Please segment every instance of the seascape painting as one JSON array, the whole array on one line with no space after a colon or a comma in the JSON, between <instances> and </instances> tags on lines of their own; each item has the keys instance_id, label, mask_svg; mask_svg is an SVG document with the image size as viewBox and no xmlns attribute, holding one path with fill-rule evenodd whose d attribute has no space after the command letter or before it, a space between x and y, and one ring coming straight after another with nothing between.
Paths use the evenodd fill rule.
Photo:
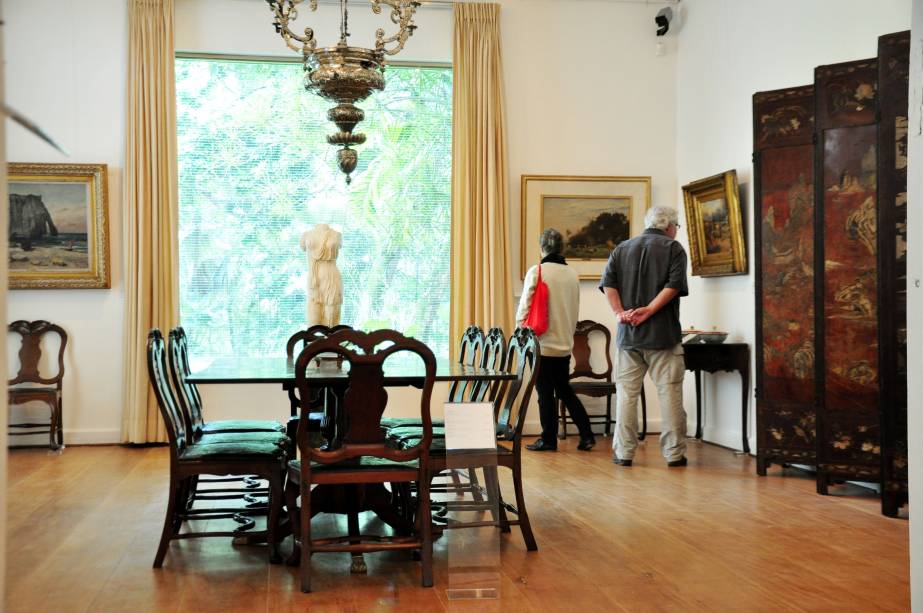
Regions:
<instances>
[{"instance_id":1,"label":"seascape painting","mask_svg":"<svg viewBox=\"0 0 923 613\"><path fill-rule=\"evenodd\" d=\"M623 196L542 196L542 228L556 228L565 238L564 257L584 260L595 259L605 259L618 244L630 237L632 198Z\"/></svg>"},{"instance_id":2,"label":"seascape painting","mask_svg":"<svg viewBox=\"0 0 923 613\"><path fill-rule=\"evenodd\" d=\"M110 287L108 225L108 195L107 166L103 164L67 164L9 163L7 177L9 214L8 243L9 288L14 289L90 289Z\"/></svg>"},{"instance_id":3,"label":"seascape painting","mask_svg":"<svg viewBox=\"0 0 923 613\"><path fill-rule=\"evenodd\" d=\"M10 181L9 186L9 266L11 270L39 270L58 269L72 271L88 271L91 266L88 248L89 208L89 188L87 184L70 182L25 183Z\"/></svg>"}]
</instances>

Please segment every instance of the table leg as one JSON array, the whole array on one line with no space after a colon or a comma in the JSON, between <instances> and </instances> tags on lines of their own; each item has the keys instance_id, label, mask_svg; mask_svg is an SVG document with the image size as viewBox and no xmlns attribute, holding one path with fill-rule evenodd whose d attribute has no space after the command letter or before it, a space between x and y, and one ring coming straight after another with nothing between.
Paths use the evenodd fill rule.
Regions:
<instances>
[{"instance_id":1,"label":"table leg","mask_svg":"<svg viewBox=\"0 0 923 613\"><path fill-rule=\"evenodd\" d=\"M702 428L702 414L701 391L701 370L694 370L695 378L696 400L696 424L695 439L703 439Z\"/></svg>"},{"instance_id":2,"label":"table leg","mask_svg":"<svg viewBox=\"0 0 923 613\"><path fill-rule=\"evenodd\" d=\"M748 368L742 368L740 371L741 376L742 394L742 448L743 452L748 454L750 450L748 439L748 402L749 396L748 391Z\"/></svg>"}]
</instances>

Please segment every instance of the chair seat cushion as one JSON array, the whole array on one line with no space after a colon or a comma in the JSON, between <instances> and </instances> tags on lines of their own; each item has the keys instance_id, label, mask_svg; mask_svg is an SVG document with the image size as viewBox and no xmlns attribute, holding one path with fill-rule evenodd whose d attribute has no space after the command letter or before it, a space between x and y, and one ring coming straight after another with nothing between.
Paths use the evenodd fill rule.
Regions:
<instances>
[{"instance_id":1,"label":"chair seat cushion","mask_svg":"<svg viewBox=\"0 0 923 613\"><path fill-rule=\"evenodd\" d=\"M422 419L418 417L397 417L393 418L381 418L380 425L384 428L389 429L397 427L409 426L422 427ZM444 420L433 420L432 423L433 427L444 427Z\"/></svg>"},{"instance_id":2,"label":"chair seat cushion","mask_svg":"<svg viewBox=\"0 0 923 613\"><path fill-rule=\"evenodd\" d=\"M419 440L422 436L422 427L418 426L399 426L387 430L387 437L388 441L401 443L406 440L413 439ZM437 427L433 426L432 435L433 445L438 440L445 438L445 426ZM497 423L495 433L498 437L506 434L506 428Z\"/></svg>"},{"instance_id":3,"label":"chair seat cushion","mask_svg":"<svg viewBox=\"0 0 923 613\"><path fill-rule=\"evenodd\" d=\"M203 426L202 432L207 433L230 432L285 432L285 426L278 422L271 420L218 420L206 422Z\"/></svg>"},{"instance_id":4,"label":"chair seat cushion","mask_svg":"<svg viewBox=\"0 0 923 613\"><path fill-rule=\"evenodd\" d=\"M445 439L433 439L430 446L430 455L444 456L447 453ZM401 447L405 449L414 447L419 444L420 438L411 438L401 441ZM510 455L513 451L502 445L497 445L497 455ZM483 450L470 450L475 453L484 453ZM456 450L459 454L463 454L468 450Z\"/></svg>"},{"instance_id":5,"label":"chair seat cushion","mask_svg":"<svg viewBox=\"0 0 923 613\"><path fill-rule=\"evenodd\" d=\"M312 461L311 468L312 472L330 472L364 470L405 470L415 472L418 470L418 462L415 460L403 462L395 461L383 458L364 456L333 464L324 464ZM292 459L288 464L291 471L299 472L301 468L301 459Z\"/></svg>"},{"instance_id":6,"label":"chair seat cushion","mask_svg":"<svg viewBox=\"0 0 923 613\"><path fill-rule=\"evenodd\" d=\"M615 383L607 381L571 381L571 386L574 391L586 395L601 395L615 394L617 389Z\"/></svg>"},{"instance_id":7,"label":"chair seat cushion","mask_svg":"<svg viewBox=\"0 0 923 613\"><path fill-rule=\"evenodd\" d=\"M287 447L291 445L290 439L284 434L280 432L254 431L249 432L222 432L204 433L195 443L208 445L219 443L244 442L265 442Z\"/></svg>"},{"instance_id":8,"label":"chair seat cushion","mask_svg":"<svg viewBox=\"0 0 923 613\"><path fill-rule=\"evenodd\" d=\"M260 441L234 441L227 442L204 444L196 443L187 447L180 452L179 459L183 461L202 460L223 461L230 460L252 461L265 460L283 460L286 454L285 449L278 444Z\"/></svg>"}]
</instances>

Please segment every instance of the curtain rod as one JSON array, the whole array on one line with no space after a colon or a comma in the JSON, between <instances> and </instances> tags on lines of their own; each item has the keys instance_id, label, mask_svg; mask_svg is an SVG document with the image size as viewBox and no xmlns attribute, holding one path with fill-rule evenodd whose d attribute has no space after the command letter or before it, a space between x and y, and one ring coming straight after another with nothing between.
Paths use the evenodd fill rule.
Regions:
<instances>
[{"instance_id":1,"label":"curtain rod","mask_svg":"<svg viewBox=\"0 0 923 613\"><path fill-rule=\"evenodd\" d=\"M478 0L418 0L422 6L431 6L448 8L456 4L463 4L473 2ZM640 4L651 5L678 5L681 0L608 0L609 2L616 3ZM327 4L338 5L341 0L319 0L319 4Z\"/></svg>"}]
</instances>

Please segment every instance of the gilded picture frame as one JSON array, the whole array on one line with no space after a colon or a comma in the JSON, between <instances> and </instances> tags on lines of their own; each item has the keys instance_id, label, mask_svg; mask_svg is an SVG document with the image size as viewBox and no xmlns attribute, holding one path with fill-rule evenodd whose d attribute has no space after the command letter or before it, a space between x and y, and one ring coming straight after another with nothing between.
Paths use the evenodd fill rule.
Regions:
<instances>
[{"instance_id":1,"label":"gilded picture frame","mask_svg":"<svg viewBox=\"0 0 923 613\"><path fill-rule=\"evenodd\" d=\"M747 274L747 260L736 170L730 170L725 172L690 183L682 187L683 192L693 275L708 277Z\"/></svg>"},{"instance_id":2,"label":"gilded picture frame","mask_svg":"<svg viewBox=\"0 0 923 613\"><path fill-rule=\"evenodd\" d=\"M621 241L639 234L644 230L644 216L651 203L651 176L616 177L610 176L521 175L521 190L520 278L524 279L527 269L540 261L539 237L544 229L552 227L561 232L565 239L564 256L582 280L599 280L611 251Z\"/></svg>"},{"instance_id":3,"label":"gilded picture frame","mask_svg":"<svg viewBox=\"0 0 923 613\"><path fill-rule=\"evenodd\" d=\"M110 287L107 166L103 164L71 164L9 163L8 168L9 216L9 289L93 289Z\"/></svg>"}]
</instances>

